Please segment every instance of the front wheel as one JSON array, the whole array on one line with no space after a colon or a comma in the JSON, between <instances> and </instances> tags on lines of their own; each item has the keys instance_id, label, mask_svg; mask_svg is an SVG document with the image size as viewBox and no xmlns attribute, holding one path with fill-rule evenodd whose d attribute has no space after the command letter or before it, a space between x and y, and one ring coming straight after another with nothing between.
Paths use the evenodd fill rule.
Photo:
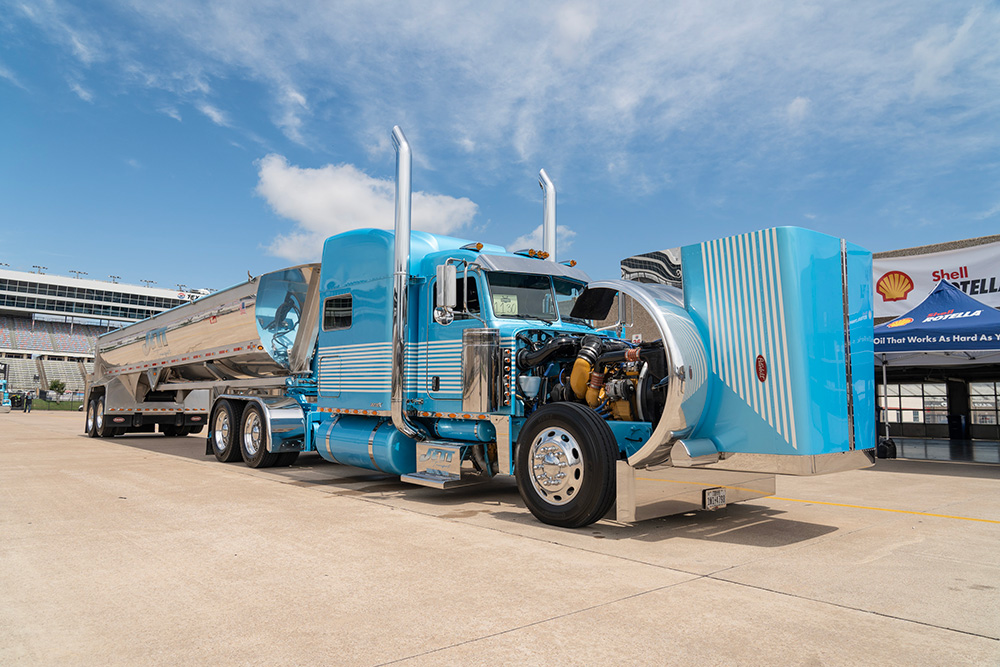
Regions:
<instances>
[{"instance_id":1,"label":"front wheel","mask_svg":"<svg viewBox=\"0 0 1000 667\"><path fill-rule=\"evenodd\" d=\"M279 455L268 451L269 437L268 429L263 417L261 409L258 405L250 404L244 410L240 435L240 441L242 456L246 465L252 468L264 468L274 466Z\"/></svg>"},{"instance_id":2,"label":"front wheel","mask_svg":"<svg viewBox=\"0 0 1000 667\"><path fill-rule=\"evenodd\" d=\"M515 474L520 494L533 515L544 523L569 528L583 527L597 521L609 511L615 499L616 487L615 468L618 457L618 447L610 428L593 410L580 404L561 402L543 406L533 413L520 432L517 448Z\"/></svg>"}]
</instances>

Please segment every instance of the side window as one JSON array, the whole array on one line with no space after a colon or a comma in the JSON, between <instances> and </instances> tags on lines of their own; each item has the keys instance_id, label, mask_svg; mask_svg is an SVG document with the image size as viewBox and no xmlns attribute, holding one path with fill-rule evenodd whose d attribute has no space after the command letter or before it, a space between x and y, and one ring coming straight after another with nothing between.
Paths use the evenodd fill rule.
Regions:
<instances>
[{"instance_id":1,"label":"side window","mask_svg":"<svg viewBox=\"0 0 1000 667\"><path fill-rule=\"evenodd\" d=\"M467 297L468 301L467 308L469 312L478 315L480 312L480 303L477 284L476 280L470 276L468 283L468 292ZM465 278L461 277L457 279L456 291L457 303L455 311L455 318L458 319L469 317L463 314L463 301L466 297L465 282ZM433 289L433 308L437 308L437 294L436 289Z\"/></svg>"},{"instance_id":2,"label":"side window","mask_svg":"<svg viewBox=\"0 0 1000 667\"><path fill-rule=\"evenodd\" d=\"M347 329L351 327L352 319L352 295L347 294L337 296L329 297L324 301L323 314L323 330L326 331L343 329Z\"/></svg>"}]
</instances>

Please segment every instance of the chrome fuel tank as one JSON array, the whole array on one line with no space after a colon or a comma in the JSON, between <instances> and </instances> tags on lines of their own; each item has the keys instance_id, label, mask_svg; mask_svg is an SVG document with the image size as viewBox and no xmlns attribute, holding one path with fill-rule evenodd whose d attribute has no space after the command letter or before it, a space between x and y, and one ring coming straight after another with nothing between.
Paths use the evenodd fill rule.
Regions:
<instances>
[{"instance_id":1,"label":"chrome fuel tank","mask_svg":"<svg viewBox=\"0 0 1000 667\"><path fill-rule=\"evenodd\" d=\"M98 338L96 351L95 381L106 375L118 376L169 371L171 381L219 381L255 378L281 377L309 369L317 332L319 264L307 264L265 274L241 284L188 303Z\"/></svg>"}]
</instances>

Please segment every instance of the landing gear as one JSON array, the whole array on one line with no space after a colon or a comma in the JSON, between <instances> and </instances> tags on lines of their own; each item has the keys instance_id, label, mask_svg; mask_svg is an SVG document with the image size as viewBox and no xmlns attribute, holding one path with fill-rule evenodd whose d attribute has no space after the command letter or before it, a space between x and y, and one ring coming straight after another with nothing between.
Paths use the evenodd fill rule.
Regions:
<instances>
[{"instance_id":1,"label":"landing gear","mask_svg":"<svg viewBox=\"0 0 1000 667\"><path fill-rule=\"evenodd\" d=\"M561 402L545 405L534 412L521 430L517 447L515 475L520 493L530 511L543 523L570 528L582 527L597 521L609 511L615 499L616 487L615 468L619 450L610 428L593 410L580 404Z\"/></svg>"}]
</instances>

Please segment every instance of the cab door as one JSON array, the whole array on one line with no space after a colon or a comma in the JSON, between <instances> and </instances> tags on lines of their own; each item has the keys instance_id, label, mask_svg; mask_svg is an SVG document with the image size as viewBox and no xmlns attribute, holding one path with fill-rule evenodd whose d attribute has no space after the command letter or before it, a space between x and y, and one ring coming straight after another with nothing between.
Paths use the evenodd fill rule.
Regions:
<instances>
[{"instance_id":1,"label":"cab door","mask_svg":"<svg viewBox=\"0 0 1000 667\"><path fill-rule=\"evenodd\" d=\"M447 325L440 324L433 319L433 312L436 305L436 280L430 281L429 288L428 310L426 314L427 336L418 345L418 355L421 369L420 378L423 385L421 389L427 412L460 412L462 408L462 356L463 332L468 328L483 328L482 299L483 287L478 275L469 272L467 289L465 276L457 279L457 304L454 321Z\"/></svg>"}]
</instances>

